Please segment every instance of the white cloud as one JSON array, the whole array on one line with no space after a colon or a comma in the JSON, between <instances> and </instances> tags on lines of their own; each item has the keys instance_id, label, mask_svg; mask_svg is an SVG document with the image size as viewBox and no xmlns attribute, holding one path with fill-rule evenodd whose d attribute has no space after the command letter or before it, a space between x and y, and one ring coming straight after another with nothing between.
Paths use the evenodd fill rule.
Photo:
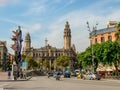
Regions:
<instances>
[{"instance_id":1,"label":"white cloud","mask_svg":"<svg viewBox=\"0 0 120 90\"><path fill-rule=\"evenodd\" d=\"M99 28L97 29L106 28L106 25L107 21L111 20L116 21L120 20L119 14L120 16L120 11L115 11L108 14L104 16L105 15L98 15L93 12L85 11L81 11L81 13L78 9L77 11L74 11L67 14L61 17L53 23L51 23L50 27L49 27L51 31L50 33L46 35L49 39L50 42L48 42L52 44L51 45L59 47L63 47L63 38L64 26L66 21L69 21L72 34L72 43L74 43L75 44L78 51L84 51L89 45L89 32L86 30L88 30L86 22L89 21L91 29L92 31L93 25L94 27L97 21L100 24L97 27Z\"/></svg>"},{"instance_id":2,"label":"white cloud","mask_svg":"<svg viewBox=\"0 0 120 90\"><path fill-rule=\"evenodd\" d=\"M10 2L9 0L0 0L0 6L2 6Z\"/></svg>"},{"instance_id":3,"label":"white cloud","mask_svg":"<svg viewBox=\"0 0 120 90\"><path fill-rule=\"evenodd\" d=\"M52 45L53 46L58 48L62 48L63 46L63 32L58 30L57 32L57 30L55 31L56 30L53 31L48 34L46 34L46 38L48 39L48 44ZM60 28L59 27L59 29L60 29Z\"/></svg>"},{"instance_id":4,"label":"white cloud","mask_svg":"<svg viewBox=\"0 0 120 90\"><path fill-rule=\"evenodd\" d=\"M15 3L19 1L17 0L0 0L0 6L4 6L10 3Z\"/></svg>"},{"instance_id":5,"label":"white cloud","mask_svg":"<svg viewBox=\"0 0 120 90\"><path fill-rule=\"evenodd\" d=\"M98 3L91 5L87 7L82 10L81 9L74 11L72 11L68 13L67 14L60 17L56 16L56 20L50 22L52 23L48 24L47 25L47 29L50 30L48 34L47 30L45 33L46 33L45 36L39 36L37 32L41 31L39 30L44 30L44 28L42 26L41 22L32 22L32 24L21 22L13 20L6 20L7 22L14 23L16 25L21 25L22 27L23 32L26 34L26 32L30 32L30 34L35 35L37 37L35 41L32 38L33 47L35 47L35 48L39 46L39 41L41 45L43 43L40 41L41 37L47 37L48 41L49 44L58 48L62 48L63 46L63 34L66 21L69 21L70 26L72 34L72 44L74 43L76 45L77 51L84 51L89 45L89 32L87 31L88 29L86 23L88 21L89 21L91 30L92 30L92 28L96 23L97 22L99 23L98 28L98 29L103 28L107 27L106 26L107 21L111 20L115 21L119 21L120 19L119 14L120 16L120 12L119 10L114 8L115 7L107 8L107 11L99 8L103 6L107 3L109 3L109 0L105 1L102 1ZM31 4L29 10L25 13L28 14L36 14L44 12L46 12L46 10L50 10L44 2L41 4L36 4L38 3ZM72 0L71 1L71 3L67 4L66 4L62 7L59 8L57 12L61 11L65 7L70 4L73 3ZM58 4L60 1L61 0L57 0ZM97 11L93 11L97 9ZM14 30L16 29L12 29L10 30ZM42 40L43 42L45 41L43 40ZM38 18L37 16L36 18ZM47 8L49 9L46 9ZM110 12L107 12L108 11Z\"/></svg>"},{"instance_id":6,"label":"white cloud","mask_svg":"<svg viewBox=\"0 0 120 90\"><path fill-rule=\"evenodd\" d=\"M119 14L120 16L120 11L113 11L106 15L99 15L94 12L95 11L90 12L86 10L82 11L78 10L75 11L73 11L67 14L60 17L57 18L59 19L55 19L57 20L50 23L52 24L48 25L47 26L50 31L49 32L49 33L46 32L45 36L40 36L36 34L35 32L37 32L41 30L42 29L44 29L40 26L42 26L41 23L25 24L24 23L23 29L22 29L24 33L27 32L34 33L31 35L34 35L39 38L36 38L35 41L32 40L33 47L38 48L39 46L39 44L43 44L44 40L40 41L40 38L41 37L47 37L48 41L48 45L49 44L58 48L62 48L63 46L63 34L66 21L69 21L70 26L72 34L72 44L74 43L76 46L77 51L84 51L89 45L89 32L86 30L88 30L86 22L89 21L91 30L92 30L92 28L96 23L97 22L99 23L98 28L98 29L105 28L106 26L107 21L111 20L116 21L120 20Z\"/></svg>"},{"instance_id":7,"label":"white cloud","mask_svg":"<svg viewBox=\"0 0 120 90\"><path fill-rule=\"evenodd\" d=\"M42 5L38 6L37 6L29 8L28 11L27 11L22 15L34 15L42 13L46 11L46 7Z\"/></svg>"},{"instance_id":8,"label":"white cloud","mask_svg":"<svg viewBox=\"0 0 120 90\"><path fill-rule=\"evenodd\" d=\"M23 31L24 33L31 32L29 33L34 33L41 30L41 24L39 23L35 23L33 24L24 25L23 27Z\"/></svg>"},{"instance_id":9,"label":"white cloud","mask_svg":"<svg viewBox=\"0 0 120 90\"><path fill-rule=\"evenodd\" d=\"M55 14L56 13L61 10L61 11L67 7L68 6L75 2L75 0L69 0L69 3L68 1L58 0L52 0L51 2L48 0L41 0L37 1L33 0L35 1L29 2L29 5L27 5L28 7L26 8L28 8L26 12L23 14L22 13L23 16L30 15L39 15L43 14L41 15L48 13L48 12L51 13L51 12ZM61 5L61 3L63 3L65 4L60 7L56 7L56 5Z\"/></svg>"},{"instance_id":10,"label":"white cloud","mask_svg":"<svg viewBox=\"0 0 120 90\"><path fill-rule=\"evenodd\" d=\"M34 34L34 35L39 31L41 30L41 24L37 23L35 23L31 25L28 25L21 27L22 33L23 34L22 38L24 39L25 36L28 31L30 34ZM7 41L7 45L8 51L9 52L13 54L14 54L14 51L10 48L13 43L14 45L14 42L9 38L10 39L0 39L4 41L5 40ZM11 33L11 38L13 34L12 31L14 31L18 29L18 27L14 27L10 29L9 29ZM36 46L38 46L38 41L36 37L36 41L32 42L34 45L37 44ZM23 44L24 46L24 42L23 40ZM35 32L36 32L36 33L35 34Z\"/></svg>"},{"instance_id":11,"label":"white cloud","mask_svg":"<svg viewBox=\"0 0 120 90\"><path fill-rule=\"evenodd\" d=\"M47 11L47 3L46 5L47 0L41 0L37 1L33 0L31 3L30 1L28 5L27 3L27 8L26 12L21 15L26 15L24 16L28 15L26 16L31 15L39 15Z\"/></svg>"},{"instance_id":12,"label":"white cloud","mask_svg":"<svg viewBox=\"0 0 120 90\"><path fill-rule=\"evenodd\" d=\"M26 32L34 33L40 30L41 30L41 23L34 22L32 23L28 23L27 21L27 23L19 21L13 19L9 19L5 18L7 19L0 19L0 21L2 21L14 24L15 26L16 24L16 26L10 29L10 31L16 30L18 27L15 27L17 26L21 26L23 32L28 33Z\"/></svg>"}]
</instances>

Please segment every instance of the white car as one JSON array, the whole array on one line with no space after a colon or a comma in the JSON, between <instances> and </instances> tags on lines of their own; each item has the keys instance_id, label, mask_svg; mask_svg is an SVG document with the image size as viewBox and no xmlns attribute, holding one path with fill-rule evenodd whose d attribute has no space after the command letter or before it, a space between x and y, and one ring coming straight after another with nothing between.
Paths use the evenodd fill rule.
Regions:
<instances>
[{"instance_id":1,"label":"white car","mask_svg":"<svg viewBox=\"0 0 120 90\"><path fill-rule=\"evenodd\" d=\"M99 80L101 79L99 75L97 74L91 73L86 74L83 78L85 81L85 79L92 80L96 80L94 79Z\"/></svg>"},{"instance_id":2,"label":"white car","mask_svg":"<svg viewBox=\"0 0 120 90\"><path fill-rule=\"evenodd\" d=\"M77 70L76 68L75 73L76 76L80 74L80 70L78 68Z\"/></svg>"}]
</instances>

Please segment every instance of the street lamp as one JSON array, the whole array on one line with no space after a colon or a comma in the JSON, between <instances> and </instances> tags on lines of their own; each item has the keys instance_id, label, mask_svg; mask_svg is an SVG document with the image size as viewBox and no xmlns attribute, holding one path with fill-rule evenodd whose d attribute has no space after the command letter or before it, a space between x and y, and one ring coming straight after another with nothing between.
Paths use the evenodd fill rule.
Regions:
<instances>
[{"instance_id":1,"label":"street lamp","mask_svg":"<svg viewBox=\"0 0 120 90\"><path fill-rule=\"evenodd\" d=\"M90 35L96 35L96 31L98 23L97 22L95 28L94 26L92 31L91 31L88 20L87 22L86 22L89 33L91 39L91 43L90 41L91 45L92 51L91 49L92 57L92 62L93 68L93 72L94 74L95 62L94 64L94 59L95 55L94 57L93 44L94 44L93 41L93 36ZM95 33L92 33L93 32Z\"/></svg>"}]
</instances>

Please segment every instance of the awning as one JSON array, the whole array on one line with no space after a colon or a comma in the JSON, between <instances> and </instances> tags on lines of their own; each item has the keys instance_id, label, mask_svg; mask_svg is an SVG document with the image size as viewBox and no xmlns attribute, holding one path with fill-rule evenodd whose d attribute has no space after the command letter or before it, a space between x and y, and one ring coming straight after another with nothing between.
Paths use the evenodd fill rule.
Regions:
<instances>
[{"instance_id":1,"label":"awning","mask_svg":"<svg viewBox=\"0 0 120 90\"><path fill-rule=\"evenodd\" d=\"M105 70L107 71L112 71L114 70L109 68L107 69Z\"/></svg>"}]
</instances>

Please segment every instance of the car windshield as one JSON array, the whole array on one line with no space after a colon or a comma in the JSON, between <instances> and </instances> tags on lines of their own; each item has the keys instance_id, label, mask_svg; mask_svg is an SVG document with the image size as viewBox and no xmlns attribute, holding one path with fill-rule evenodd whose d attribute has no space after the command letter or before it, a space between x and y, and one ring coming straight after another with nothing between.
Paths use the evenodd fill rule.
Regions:
<instances>
[{"instance_id":1,"label":"car windshield","mask_svg":"<svg viewBox=\"0 0 120 90\"><path fill-rule=\"evenodd\" d=\"M79 73L79 71L76 71L76 73Z\"/></svg>"}]
</instances>

